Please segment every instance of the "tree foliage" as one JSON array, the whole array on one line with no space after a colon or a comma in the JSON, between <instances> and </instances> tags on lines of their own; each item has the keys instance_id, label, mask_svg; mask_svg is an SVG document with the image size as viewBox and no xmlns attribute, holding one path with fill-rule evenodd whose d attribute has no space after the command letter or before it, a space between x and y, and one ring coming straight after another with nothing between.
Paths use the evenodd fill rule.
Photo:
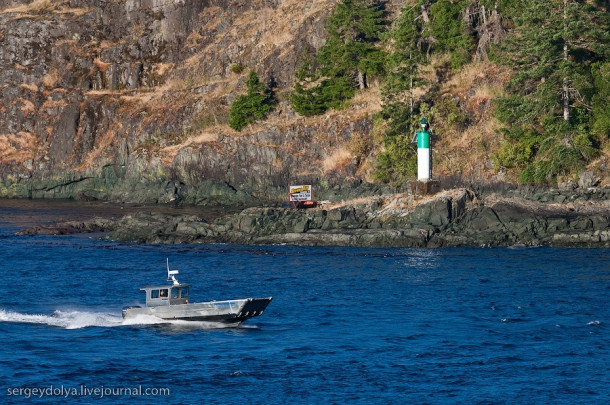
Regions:
<instances>
[{"instance_id":1,"label":"tree foliage","mask_svg":"<svg viewBox=\"0 0 610 405\"><path fill-rule=\"evenodd\" d=\"M594 81L595 93L592 99L592 113L593 123L592 127L594 134L606 138L610 137L610 61L603 62L597 62L592 67L592 73Z\"/></svg>"},{"instance_id":2,"label":"tree foliage","mask_svg":"<svg viewBox=\"0 0 610 405\"><path fill-rule=\"evenodd\" d=\"M567 0L526 0L509 9L516 27L513 33L502 45L499 54L499 60L513 68L515 74L507 86L508 95L496 101L497 116L505 125L505 144L497 156L498 162L506 167L516 167L522 169L520 180L527 183L539 183L551 181L556 176L574 171L595 157L599 153L596 133L607 131L604 115L608 107L603 101L605 79L601 62L609 59L608 37L609 20L606 8L587 1Z\"/></svg>"},{"instance_id":3,"label":"tree foliage","mask_svg":"<svg viewBox=\"0 0 610 405\"><path fill-rule=\"evenodd\" d=\"M326 43L320 50L318 56L321 67L321 75L328 77L350 76L356 84L361 85L357 81L359 75L378 74L383 71L383 55L377 44L381 34L385 30L384 11L379 2L368 0L342 0L336 7L333 13L328 20L327 30L329 37Z\"/></svg>"},{"instance_id":4,"label":"tree foliage","mask_svg":"<svg viewBox=\"0 0 610 405\"><path fill-rule=\"evenodd\" d=\"M383 104L382 116L388 123L388 129L385 134L390 139L400 134L404 134L410 120L414 107L413 89L422 84L422 80L418 74L418 68L425 60L425 53L421 46L421 26L417 25L418 6L412 6L405 9L388 34L389 42L386 66L387 76L382 90Z\"/></svg>"},{"instance_id":5,"label":"tree foliage","mask_svg":"<svg viewBox=\"0 0 610 405\"><path fill-rule=\"evenodd\" d=\"M305 55L298 73L294 89L290 98L293 108L299 113L306 116L321 114L332 108L339 108L354 95L357 89L367 87L367 76L382 74L384 65L384 55L378 44L381 33L385 30L384 11L379 2L368 0L344 0L339 2L328 20L327 30L329 37L316 56Z\"/></svg>"},{"instance_id":6,"label":"tree foliage","mask_svg":"<svg viewBox=\"0 0 610 405\"><path fill-rule=\"evenodd\" d=\"M474 47L464 16L466 7L472 1L464 0L450 2L442 1L419 0L405 6L386 38L388 53L386 61L386 79L382 90L383 104L381 115L386 122L385 149L377 158L377 178L388 180L406 179L416 173L416 146L410 142L414 133L418 129L421 117L437 110L434 106L435 101L431 100L416 102L412 90L425 83L419 73L421 67L429 63L430 57L437 53L448 53L451 57L452 65L455 69L470 60ZM437 97L438 104L445 107L450 106L444 98Z\"/></svg>"},{"instance_id":7,"label":"tree foliage","mask_svg":"<svg viewBox=\"0 0 610 405\"><path fill-rule=\"evenodd\" d=\"M246 82L247 90L247 94L237 97L232 104L229 114L229 126L235 130L240 131L247 125L258 119L264 119L268 113L274 109L275 102L272 90L266 87L260 80L256 72L251 71Z\"/></svg>"},{"instance_id":8,"label":"tree foliage","mask_svg":"<svg viewBox=\"0 0 610 405\"><path fill-rule=\"evenodd\" d=\"M504 125L504 144L494 157L499 166L521 171L521 182L530 183L550 182L558 175L573 172L599 155L601 140L610 137L610 3L599 0L416 0L407 3L386 33L382 7L374 0L341 0L327 21L328 40L316 55L304 55L290 99L295 110L305 116L321 114L331 108L341 108L359 89L367 86L368 76L375 75L384 79L382 87L382 110L377 118L383 120L385 150L377 158L377 177L384 180L400 181L415 174L416 148L410 141L422 116L435 115L440 128L458 131L469 122L460 105L434 88L423 97L414 97L414 89L424 84L421 73L437 53L449 55L451 65L433 66L438 75L450 74L476 57L491 55L495 60L510 67L514 74L506 88L506 95L495 100L496 116Z\"/></svg>"},{"instance_id":9,"label":"tree foliage","mask_svg":"<svg viewBox=\"0 0 610 405\"><path fill-rule=\"evenodd\" d=\"M386 128L384 141L386 150L378 155L376 167L376 176L379 180L388 181L399 181L415 174L417 169L416 158L416 148L411 142L410 134L414 132L417 124L417 109L412 91L423 82L418 73L418 67L426 61L426 53L423 42L426 28L422 18L418 18L423 1L419 1L414 5L409 5L404 8L400 16L393 25L387 36L386 80L382 89L382 95L383 107L380 116L385 120Z\"/></svg>"},{"instance_id":10,"label":"tree foliage","mask_svg":"<svg viewBox=\"0 0 610 405\"><path fill-rule=\"evenodd\" d=\"M474 46L473 38L468 29L468 25L464 18L464 11L472 0L459 0L457 1L434 1L430 6L430 31L433 39L430 43L431 50L435 52L445 52L450 54L451 58L451 65L455 69L470 61Z\"/></svg>"}]
</instances>

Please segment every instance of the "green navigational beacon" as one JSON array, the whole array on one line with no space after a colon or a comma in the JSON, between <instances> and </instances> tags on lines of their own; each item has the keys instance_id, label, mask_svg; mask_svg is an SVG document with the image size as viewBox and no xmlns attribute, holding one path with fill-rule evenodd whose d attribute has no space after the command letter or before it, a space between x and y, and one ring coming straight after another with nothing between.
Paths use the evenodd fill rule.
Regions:
<instances>
[{"instance_id":1,"label":"green navigational beacon","mask_svg":"<svg viewBox=\"0 0 610 405\"><path fill-rule=\"evenodd\" d=\"M418 181L426 181L430 180L431 174L431 159L430 138L430 134L428 130L428 123L425 117L421 121L422 130L416 132L415 136L417 139L417 143Z\"/></svg>"}]
</instances>

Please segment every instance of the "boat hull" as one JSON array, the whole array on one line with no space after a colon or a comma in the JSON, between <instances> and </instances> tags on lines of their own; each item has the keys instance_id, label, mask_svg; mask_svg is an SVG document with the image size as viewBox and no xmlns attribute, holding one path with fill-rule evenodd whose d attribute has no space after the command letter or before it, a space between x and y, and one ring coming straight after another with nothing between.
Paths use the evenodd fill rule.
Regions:
<instances>
[{"instance_id":1,"label":"boat hull","mask_svg":"<svg viewBox=\"0 0 610 405\"><path fill-rule=\"evenodd\" d=\"M218 322L232 324L238 324L253 317L261 315L273 298L270 297L266 298L252 298L223 301L215 301L199 303L171 305L158 306L154 307L127 307L123 309L123 318L128 319L143 315L150 316L154 316L166 320L176 320L197 321Z\"/></svg>"}]
</instances>

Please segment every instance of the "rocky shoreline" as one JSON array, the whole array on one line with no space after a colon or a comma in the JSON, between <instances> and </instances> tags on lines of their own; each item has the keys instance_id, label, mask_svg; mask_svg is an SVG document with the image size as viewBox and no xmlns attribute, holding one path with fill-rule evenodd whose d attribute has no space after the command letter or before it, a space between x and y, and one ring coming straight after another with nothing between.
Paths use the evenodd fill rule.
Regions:
<instances>
[{"instance_id":1,"label":"rocky shoreline","mask_svg":"<svg viewBox=\"0 0 610 405\"><path fill-rule=\"evenodd\" d=\"M500 193L478 193L468 188L458 188L425 197L404 194L364 197L345 203L331 205L326 203L317 208L304 210L274 207L251 207L237 213L207 220L198 215L148 211L127 215L120 218L92 218L88 220L62 222L52 225L36 226L20 231L19 234L51 234L56 235L87 232L105 232L104 239L144 243L176 243L288 244L322 246L405 247L488 247L517 245L610 248L610 188L594 188L570 190L548 190L537 193L526 193L521 189Z\"/></svg>"}]
</instances>

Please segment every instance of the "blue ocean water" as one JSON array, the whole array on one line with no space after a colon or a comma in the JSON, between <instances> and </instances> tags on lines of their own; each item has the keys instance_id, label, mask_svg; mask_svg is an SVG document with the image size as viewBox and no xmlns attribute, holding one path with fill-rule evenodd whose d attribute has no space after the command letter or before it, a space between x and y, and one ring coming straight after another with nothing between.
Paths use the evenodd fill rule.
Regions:
<instances>
[{"instance_id":1,"label":"blue ocean water","mask_svg":"<svg viewBox=\"0 0 610 405\"><path fill-rule=\"evenodd\" d=\"M14 236L17 225L9 220L12 210L3 208L0 226L0 249L3 265L0 304L0 394L3 403L23 403L27 396L43 396L44 401L88 403L98 394L113 403L151 402L151 396L137 395L136 388L158 395L154 400L173 404L318 403L607 403L610 399L610 250L533 248L479 249L380 249L273 246L195 245L180 246L144 245L100 241L91 235L53 236ZM191 301L274 296L265 314L233 329L210 323L124 323L120 308L144 301L139 286L165 281L165 258L180 272L179 280L191 284Z\"/></svg>"}]
</instances>

